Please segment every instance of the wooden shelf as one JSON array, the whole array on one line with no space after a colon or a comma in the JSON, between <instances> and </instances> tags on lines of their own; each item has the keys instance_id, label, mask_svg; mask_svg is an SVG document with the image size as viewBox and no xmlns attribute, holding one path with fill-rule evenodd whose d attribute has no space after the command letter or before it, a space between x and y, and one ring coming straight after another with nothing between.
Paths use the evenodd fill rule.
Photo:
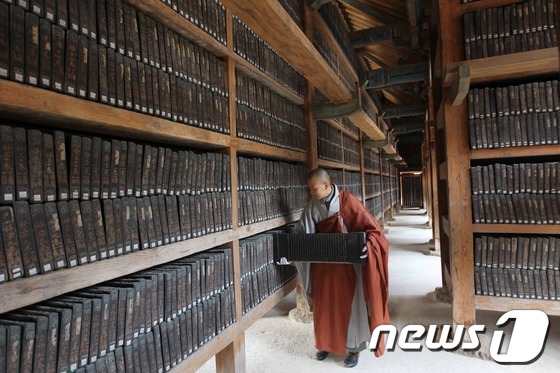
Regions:
<instances>
[{"instance_id":1,"label":"wooden shelf","mask_svg":"<svg viewBox=\"0 0 560 373\"><path fill-rule=\"evenodd\" d=\"M123 276L175 260L231 242L233 235L233 229L157 247L143 250L75 267L58 270L48 273L6 282L0 285L0 314L58 296L62 294L91 286L119 277Z\"/></svg>"},{"instance_id":2,"label":"wooden shelf","mask_svg":"<svg viewBox=\"0 0 560 373\"><path fill-rule=\"evenodd\" d=\"M383 140L387 137L385 135L370 116L363 110L361 110L356 113L349 116L350 121L363 131L369 138L375 141L379 140Z\"/></svg>"},{"instance_id":3,"label":"wooden shelf","mask_svg":"<svg viewBox=\"0 0 560 373\"><path fill-rule=\"evenodd\" d=\"M397 152L393 144L388 144L382 147L386 154L397 154Z\"/></svg>"},{"instance_id":4,"label":"wooden shelf","mask_svg":"<svg viewBox=\"0 0 560 373\"><path fill-rule=\"evenodd\" d=\"M550 300L544 300L517 298L475 295L475 307L479 310L487 310L504 312L516 309L535 309L540 310L551 316L560 316L560 301Z\"/></svg>"},{"instance_id":5,"label":"wooden shelf","mask_svg":"<svg viewBox=\"0 0 560 373\"><path fill-rule=\"evenodd\" d=\"M304 98L293 92L270 76L265 73L232 51L231 56L235 61L238 68L252 78L258 81L266 86L276 93L291 101L296 104L300 105L304 105Z\"/></svg>"},{"instance_id":6,"label":"wooden shelf","mask_svg":"<svg viewBox=\"0 0 560 373\"><path fill-rule=\"evenodd\" d=\"M279 159L289 161L304 162L307 156L306 153L276 147L249 140L238 138L232 139L232 145L238 149L238 153L242 155L247 155Z\"/></svg>"},{"instance_id":7,"label":"wooden shelf","mask_svg":"<svg viewBox=\"0 0 560 373\"><path fill-rule=\"evenodd\" d=\"M209 51L213 54L219 57L224 57L229 55L228 47L220 43L210 35L169 7L158 0L123 0L123 2L128 4L148 15L153 19L163 24L183 37L196 43Z\"/></svg>"},{"instance_id":8,"label":"wooden shelf","mask_svg":"<svg viewBox=\"0 0 560 373\"><path fill-rule=\"evenodd\" d=\"M4 118L26 121L40 125L50 125L71 130L82 130L103 135L123 136L148 141L157 141L179 145L194 145L206 148L220 148L229 147L231 141L230 136L168 120L66 95L60 93L5 80L0 80L0 114Z\"/></svg>"},{"instance_id":9,"label":"wooden shelf","mask_svg":"<svg viewBox=\"0 0 560 373\"><path fill-rule=\"evenodd\" d=\"M176 371L185 371L194 372L204 365L208 360L230 344L241 334L245 332L254 322L261 318L296 288L299 283L299 277L296 277L289 282L243 316L241 320L235 323L214 338L191 355L184 361L173 369Z\"/></svg>"},{"instance_id":10,"label":"wooden shelf","mask_svg":"<svg viewBox=\"0 0 560 373\"><path fill-rule=\"evenodd\" d=\"M340 123L334 119L323 119L322 121L326 122L328 124L332 127L340 131L349 137L356 141L359 141L359 136L354 133L353 133L344 127L343 127L341 123Z\"/></svg>"},{"instance_id":11,"label":"wooden shelf","mask_svg":"<svg viewBox=\"0 0 560 373\"><path fill-rule=\"evenodd\" d=\"M356 72L348 59L346 55L336 40L330 29L323 19L318 11L311 12L313 20L313 24L318 32L323 36L325 40L328 44L332 51L333 49L338 57L338 62L342 61L346 68L353 77L355 84L359 80Z\"/></svg>"},{"instance_id":12,"label":"wooden shelf","mask_svg":"<svg viewBox=\"0 0 560 373\"><path fill-rule=\"evenodd\" d=\"M447 65L444 75L444 86L449 87L458 77L458 70L460 65L467 64L470 69L470 84L477 84L494 82L506 79L515 78L517 79L557 73L560 73L560 55L557 47L543 49L491 57L458 62Z\"/></svg>"},{"instance_id":13,"label":"wooden shelf","mask_svg":"<svg viewBox=\"0 0 560 373\"><path fill-rule=\"evenodd\" d=\"M304 99L251 64L233 51L232 46L228 47L219 42L203 30L175 11L158 0L124 0L124 2L129 4L147 14L152 18L168 27L183 37L194 42L220 58L231 57L235 62L238 67L253 78L264 84L278 94L299 105L304 104Z\"/></svg>"},{"instance_id":14,"label":"wooden shelf","mask_svg":"<svg viewBox=\"0 0 560 373\"><path fill-rule=\"evenodd\" d=\"M380 124L375 122L374 118L371 118L368 113L362 109L349 117L350 121L360 129L367 136L372 140L376 141L381 140L386 140L386 135L382 130ZM371 107L375 110L378 110L371 100L365 89L361 88L360 91L360 99L369 101ZM378 119L381 121L384 119ZM373 114L377 114L377 112Z\"/></svg>"},{"instance_id":15,"label":"wooden shelf","mask_svg":"<svg viewBox=\"0 0 560 373\"><path fill-rule=\"evenodd\" d=\"M556 234L560 234L560 225L544 224L536 225L538 224L473 224L473 233L501 233L524 234L547 234L551 235Z\"/></svg>"},{"instance_id":16,"label":"wooden shelf","mask_svg":"<svg viewBox=\"0 0 560 373\"><path fill-rule=\"evenodd\" d=\"M299 220L301 216L302 212L298 212L293 214L249 225L242 226L238 228L237 233L237 239L243 239L263 232L280 227L282 226Z\"/></svg>"},{"instance_id":17,"label":"wooden shelf","mask_svg":"<svg viewBox=\"0 0 560 373\"><path fill-rule=\"evenodd\" d=\"M471 159L474 160L488 159L505 158L527 157L542 156L555 156L560 154L560 145L540 145L538 146L514 147L504 148L471 150Z\"/></svg>"},{"instance_id":18,"label":"wooden shelf","mask_svg":"<svg viewBox=\"0 0 560 373\"><path fill-rule=\"evenodd\" d=\"M465 13L480 9L492 8L497 7L501 7L512 4L520 3L525 0L481 0L469 3L461 4L461 12Z\"/></svg>"},{"instance_id":19,"label":"wooden shelf","mask_svg":"<svg viewBox=\"0 0 560 373\"><path fill-rule=\"evenodd\" d=\"M133 273L204 251L230 242L235 239L242 239L299 220L301 212L291 215L241 227L236 230L228 230L174 243L140 251L71 268L62 269L48 273L7 282L0 285L0 314L6 312L55 297L59 295L80 289Z\"/></svg>"},{"instance_id":20,"label":"wooden shelf","mask_svg":"<svg viewBox=\"0 0 560 373\"><path fill-rule=\"evenodd\" d=\"M361 170L360 166L356 166L348 165L343 163L335 162L327 160L322 159L318 159L318 165L322 167L338 169L342 169L348 171L361 171Z\"/></svg>"},{"instance_id":21,"label":"wooden shelf","mask_svg":"<svg viewBox=\"0 0 560 373\"><path fill-rule=\"evenodd\" d=\"M376 193L375 193L371 195L366 196L366 200L373 199L382 195L382 193L380 192Z\"/></svg>"},{"instance_id":22,"label":"wooden shelf","mask_svg":"<svg viewBox=\"0 0 560 373\"><path fill-rule=\"evenodd\" d=\"M316 49L313 44L299 27L292 19L277 0L261 0L257 2L249 0L225 0L221 2L243 21L289 63L306 78L313 86L317 88L328 98L333 102L337 104L349 102L352 98L352 94L340 79L336 78L336 74Z\"/></svg>"}]
</instances>

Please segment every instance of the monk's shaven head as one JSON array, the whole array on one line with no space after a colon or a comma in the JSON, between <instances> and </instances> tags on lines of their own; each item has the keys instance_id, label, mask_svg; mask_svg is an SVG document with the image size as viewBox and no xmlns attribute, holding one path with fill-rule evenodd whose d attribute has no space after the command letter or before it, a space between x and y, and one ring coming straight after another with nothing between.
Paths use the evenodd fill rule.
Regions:
<instances>
[{"instance_id":1,"label":"monk's shaven head","mask_svg":"<svg viewBox=\"0 0 560 373\"><path fill-rule=\"evenodd\" d=\"M323 169L317 168L310 173L308 179L308 185L311 196L316 199L320 200L326 198L331 192L331 185L330 178L327 172Z\"/></svg>"},{"instance_id":2,"label":"monk's shaven head","mask_svg":"<svg viewBox=\"0 0 560 373\"><path fill-rule=\"evenodd\" d=\"M308 176L308 180L313 180L319 183L323 183L326 182L330 185L331 184L330 177L327 171L322 168L316 168L310 172Z\"/></svg>"}]
</instances>

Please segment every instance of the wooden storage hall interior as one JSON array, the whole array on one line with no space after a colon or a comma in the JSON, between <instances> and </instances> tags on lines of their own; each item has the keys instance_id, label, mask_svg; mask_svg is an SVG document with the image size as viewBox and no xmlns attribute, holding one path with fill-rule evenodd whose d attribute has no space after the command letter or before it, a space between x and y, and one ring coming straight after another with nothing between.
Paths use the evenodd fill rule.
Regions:
<instances>
[{"instance_id":1,"label":"wooden storage hall interior","mask_svg":"<svg viewBox=\"0 0 560 373\"><path fill-rule=\"evenodd\" d=\"M318 166L328 170L336 184L356 195L383 227L404 208L425 209L432 229L434 249L441 252L442 290L451 294L454 323L475 325L477 310L541 309L549 315L560 316L560 144L558 2L553 0L53 0L1 0L0 5L0 191L0 355L6 371L17 371L28 363L47 371L85 371L86 365L125 361L164 370L195 371L215 356L217 371L245 371L245 331L299 285L295 271L272 262L270 231L297 221L308 197L306 174ZM61 327L80 333L73 319L79 315L100 338L65 339L61 332L55 344L37 341L34 355L23 351L31 323L36 340L53 329L53 313ZM21 334L21 350L9 342Z\"/></svg>"}]
</instances>

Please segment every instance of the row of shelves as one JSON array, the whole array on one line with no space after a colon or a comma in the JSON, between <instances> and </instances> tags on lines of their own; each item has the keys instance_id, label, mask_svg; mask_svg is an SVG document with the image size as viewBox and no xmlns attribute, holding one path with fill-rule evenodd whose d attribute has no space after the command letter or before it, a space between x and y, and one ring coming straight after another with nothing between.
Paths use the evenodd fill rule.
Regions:
<instances>
[{"instance_id":1,"label":"row of shelves","mask_svg":"<svg viewBox=\"0 0 560 373\"><path fill-rule=\"evenodd\" d=\"M4 94L0 96L0 114L4 117L16 118L40 125L49 125L72 130L81 130L103 134L111 134L149 141L158 141L178 145L195 146L207 149L236 148L240 154L245 154L254 156L271 157L277 159L298 162L303 162L307 158L305 153L279 148L256 142L210 131L203 129L186 125L168 120L97 103L18 83L0 79L0 89Z\"/></svg>"},{"instance_id":2,"label":"row of shelves","mask_svg":"<svg viewBox=\"0 0 560 373\"><path fill-rule=\"evenodd\" d=\"M210 35L169 7L164 5L158 0L125 0L125 2L149 15L157 21L162 23L182 36L196 43L209 51L216 56L223 58L230 58L235 62L236 66L255 79L266 85L275 92L299 105L304 104L304 99L279 83L271 77L264 73L233 51L232 47L233 41L231 33L232 28L228 26L228 39L227 46L220 43ZM231 23L231 12L227 11L226 22ZM282 51L276 50L282 55Z\"/></svg>"},{"instance_id":3,"label":"row of shelves","mask_svg":"<svg viewBox=\"0 0 560 373\"><path fill-rule=\"evenodd\" d=\"M472 228L472 233L509 234L537 234L556 235L560 234L560 226L556 225L516 224L476 224L468 223ZM442 216L442 228L444 232L448 237L451 236L449 217L447 216Z\"/></svg>"},{"instance_id":4,"label":"row of shelves","mask_svg":"<svg viewBox=\"0 0 560 373\"><path fill-rule=\"evenodd\" d=\"M236 240L240 240L284 225L299 220L301 212L295 214L203 236L158 247L139 251L130 254L75 267L7 282L0 286L0 313L6 312L29 305L73 291L100 283L115 278L115 274L123 276L201 252L213 247L224 245Z\"/></svg>"},{"instance_id":5,"label":"row of shelves","mask_svg":"<svg viewBox=\"0 0 560 373\"><path fill-rule=\"evenodd\" d=\"M234 228L229 230L105 260L36 276L10 281L0 286L0 313L6 312L129 274L216 247L227 245L233 247L233 260L237 322L178 366L176 370L196 370L210 358L242 338L245 330L295 288L298 280L293 280L248 313L242 316L239 271L239 240L300 220L300 213L237 228L239 200L234 188L232 205ZM40 126L47 126L170 144L218 150L229 153L233 160L239 154L296 162L305 162L313 155L274 147L236 137L236 116L229 117L231 135L225 135L160 118L101 104L6 80L0 80L0 117L7 120L25 121ZM318 88L335 103L345 103L352 99L351 93L323 59L306 36L276 0L266 0L258 2L225 0L227 28L227 44L222 44L159 0L124 0L124 2L147 14L180 35L196 43L227 62L229 101L230 114L235 111L235 70L239 69L297 105L309 104L309 100L296 94L251 64L233 51L232 12L237 15L304 76L314 86ZM362 110L349 119L373 140L381 140L386 136L372 117ZM322 166L361 172L364 167L343 165L331 161L327 164L319 162ZM238 184L234 161L231 167L233 188ZM242 359L243 351L233 351L233 360ZM353 139L360 140L361 136L351 135ZM232 370L227 363L222 369ZM362 99L370 100L363 92Z\"/></svg>"},{"instance_id":6,"label":"row of shelves","mask_svg":"<svg viewBox=\"0 0 560 373\"><path fill-rule=\"evenodd\" d=\"M507 84L515 80L539 79L543 77L557 76L560 72L560 56L558 48L549 48L492 57L463 61L463 36L462 17L464 13L487 8L500 7L522 2L522 0L482 0L465 4L442 1L434 4L435 10L439 15L439 33L433 66L435 71L430 117L439 132L429 136L437 148L428 159L426 167L438 175L431 187L434 199L437 245L441 245L444 284L453 294L453 318L460 324L474 324L476 317L475 310L507 311L513 309L540 309L551 315L560 315L560 303L546 300L522 299L474 295L474 264L473 255L474 234L520 234L553 235L560 234L560 227L556 225L516 224L473 224L470 194L470 178L467 171L473 161L531 157L557 157L560 152L560 145L548 145L470 150L466 98L472 86ZM425 143L428 149L431 143Z\"/></svg>"}]
</instances>

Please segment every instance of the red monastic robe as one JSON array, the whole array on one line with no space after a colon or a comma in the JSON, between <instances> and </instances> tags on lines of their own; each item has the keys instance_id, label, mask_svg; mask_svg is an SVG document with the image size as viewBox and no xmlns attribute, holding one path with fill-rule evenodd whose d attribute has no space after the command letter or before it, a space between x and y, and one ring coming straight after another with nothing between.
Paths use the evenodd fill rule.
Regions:
<instances>
[{"instance_id":1,"label":"red monastic robe","mask_svg":"<svg viewBox=\"0 0 560 373\"><path fill-rule=\"evenodd\" d=\"M317 232L326 233L343 233L341 216L349 232L366 232L367 244L367 264L361 266L365 303L369 306L369 324L371 333L379 325L391 323L388 312L388 243L379 224L356 197L344 190L340 190L340 212L315 224ZM354 295L356 283L356 274L352 264L325 263L311 263L312 299L315 341L318 349L341 355L345 355L348 328L351 312L352 300ZM378 346L374 351L376 357L380 357L384 352L384 339L380 338Z\"/></svg>"}]
</instances>

